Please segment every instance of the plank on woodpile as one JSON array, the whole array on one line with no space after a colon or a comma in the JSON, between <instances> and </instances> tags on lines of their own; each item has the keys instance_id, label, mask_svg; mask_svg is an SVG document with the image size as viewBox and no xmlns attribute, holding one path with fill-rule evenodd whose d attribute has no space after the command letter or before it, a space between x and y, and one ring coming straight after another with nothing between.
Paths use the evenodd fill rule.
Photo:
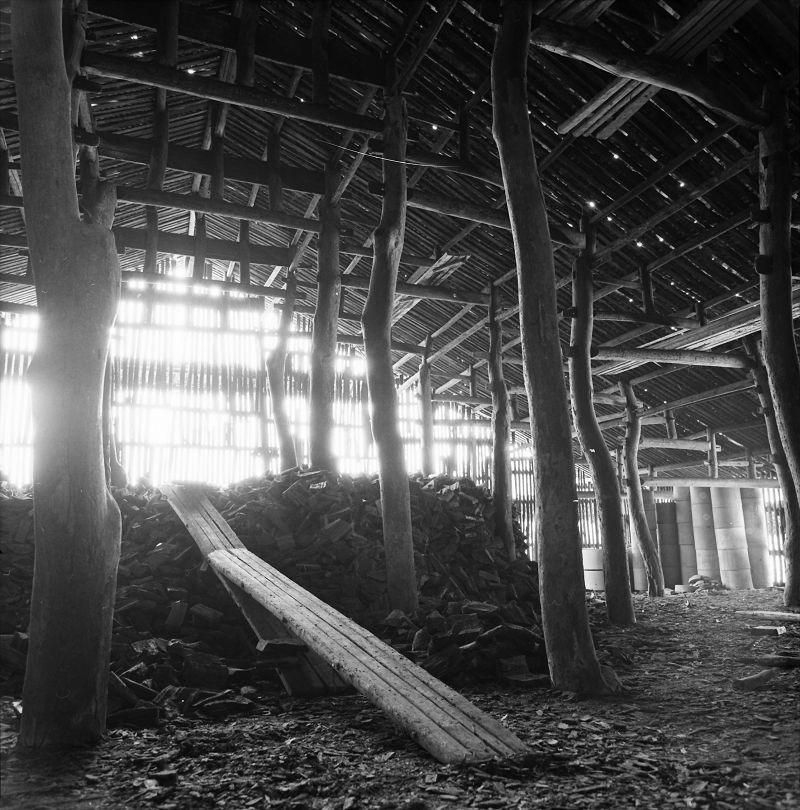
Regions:
<instances>
[{"instance_id":1,"label":"plank on woodpile","mask_svg":"<svg viewBox=\"0 0 800 810\"><path fill-rule=\"evenodd\" d=\"M213 506L201 490L185 487L164 485L161 490L187 528L206 559L213 550L243 548L244 546L225 520ZM294 695L308 695L347 691L346 685L322 658L312 653L302 655L288 668L278 668L278 673L288 693ZM262 605L250 601L247 594L242 592L223 578L222 582L262 643L273 639L294 638Z\"/></svg>"},{"instance_id":2,"label":"plank on woodpile","mask_svg":"<svg viewBox=\"0 0 800 810\"><path fill-rule=\"evenodd\" d=\"M259 601L309 645L317 649L339 672L441 762L475 762L521 756L527 753L527 748L517 737L498 722L482 712L456 692L435 679L368 632L289 580L251 552L240 549L223 549L209 553L209 559L213 568Z\"/></svg>"}]
</instances>

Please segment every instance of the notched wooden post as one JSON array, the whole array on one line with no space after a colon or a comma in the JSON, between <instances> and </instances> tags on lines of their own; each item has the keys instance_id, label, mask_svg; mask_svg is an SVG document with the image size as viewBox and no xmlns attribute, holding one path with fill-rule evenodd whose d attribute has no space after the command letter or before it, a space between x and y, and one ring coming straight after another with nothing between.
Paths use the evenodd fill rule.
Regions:
<instances>
[{"instance_id":1,"label":"notched wooden post","mask_svg":"<svg viewBox=\"0 0 800 810\"><path fill-rule=\"evenodd\" d=\"M412 613L419 607L414 561L409 488L402 441L399 431L397 394L391 360L391 319L400 258L403 246L406 214L406 169L405 165L407 120L405 104L398 92L387 87L385 104L383 177L385 189L380 223L374 233L374 256L369 289L362 318L373 436L378 450L379 470L388 596L391 607Z\"/></svg>"},{"instance_id":2,"label":"notched wooden post","mask_svg":"<svg viewBox=\"0 0 800 810\"><path fill-rule=\"evenodd\" d=\"M633 532L633 541L637 543L643 559L648 587L649 596L664 596L664 579L658 549L647 522L638 467L638 450L641 433L641 417L633 388L630 383L623 383L621 388L626 400L626 409L625 464L629 507Z\"/></svg>"}]
</instances>

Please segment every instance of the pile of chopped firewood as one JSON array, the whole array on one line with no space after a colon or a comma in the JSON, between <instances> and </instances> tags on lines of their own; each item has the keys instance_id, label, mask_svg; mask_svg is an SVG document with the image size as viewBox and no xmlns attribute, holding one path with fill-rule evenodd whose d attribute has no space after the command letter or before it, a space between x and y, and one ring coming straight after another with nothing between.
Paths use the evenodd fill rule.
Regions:
<instances>
[{"instance_id":1,"label":"pile of chopped firewood","mask_svg":"<svg viewBox=\"0 0 800 810\"><path fill-rule=\"evenodd\" d=\"M456 682L478 678L527 683L538 682L546 668L540 631L536 567L525 555L524 537L518 532L518 559L510 562L494 531L492 502L487 492L466 479L410 479L416 569L420 594L420 611L412 616L389 610L382 547L379 486L376 479L339 477L319 471L251 480L225 490L208 489L206 493L247 547L305 588L366 627L441 678ZM123 524L112 654L112 691L126 712L134 700L185 701L198 690L201 702L229 687L274 677L271 664L257 651L255 636L199 552L185 528L158 490L141 487L116 491ZM0 499L0 542L3 583L0 666L19 676L24 656L33 562L32 499L6 492Z\"/></svg>"}]
</instances>

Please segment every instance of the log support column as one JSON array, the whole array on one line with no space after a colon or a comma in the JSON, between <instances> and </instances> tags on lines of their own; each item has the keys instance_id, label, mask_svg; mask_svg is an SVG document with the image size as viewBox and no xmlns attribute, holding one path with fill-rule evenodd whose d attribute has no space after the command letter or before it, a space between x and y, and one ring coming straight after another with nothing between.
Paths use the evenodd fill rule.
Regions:
<instances>
[{"instance_id":1,"label":"log support column","mask_svg":"<svg viewBox=\"0 0 800 810\"><path fill-rule=\"evenodd\" d=\"M586 611L570 421L559 338L553 254L547 216L530 129L529 99L526 80L532 9L530 2L503 2L492 61L493 133L499 153L515 250L520 306L520 327L526 387L530 407L535 487L535 534L539 552L542 623L551 678L556 688L573 692L602 693L619 688L613 671L602 672L594 648Z\"/></svg>"},{"instance_id":2,"label":"log support column","mask_svg":"<svg viewBox=\"0 0 800 810\"><path fill-rule=\"evenodd\" d=\"M110 643L120 543L120 513L106 486L102 431L103 384L110 334L119 298L120 270L114 239L110 231L116 199L112 188L94 188L94 200L81 221L76 193L71 118L71 90L65 69L60 0L14 1L12 9L12 51L17 93L29 249L36 287L40 322L37 349L29 371L34 429L34 524L36 548L23 705L19 744L24 747L65 747L97 742L105 730Z\"/></svg>"},{"instance_id":3,"label":"log support column","mask_svg":"<svg viewBox=\"0 0 800 810\"><path fill-rule=\"evenodd\" d=\"M419 379L421 403L422 429L422 468L424 476L432 476L436 471L434 457L434 425L430 363L429 359L432 339L430 333L427 338L419 372Z\"/></svg>"},{"instance_id":4,"label":"log support column","mask_svg":"<svg viewBox=\"0 0 800 810\"><path fill-rule=\"evenodd\" d=\"M386 91L383 174L385 191L380 222L374 233L374 256L369 289L362 318L373 437L377 444L388 596L391 608L413 613L418 608L418 595L414 561L409 485L399 427L397 393L392 367L391 346L391 321L400 257L403 248L406 213L406 169L405 164L407 121L406 104L390 84Z\"/></svg>"},{"instance_id":5,"label":"log support column","mask_svg":"<svg viewBox=\"0 0 800 810\"><path fill-rule=\"evenodd\" d=\"M335 471L336 464L332 446L333 414L333 403L335 395L335 382L338 320L341 294L341 273L339 263L340 205L333 199L339 176L330 170L326 175L327 191L320 204L320 215L322 226L318 241L318 286L312 338L310 388L310 460L313 468Z\"/></svg>"},{"instance_id":6,"label":"log support column","mask_svg":"<svg viewBox=\"0 0 800 810\"><path fill-rule=\"evenodd\" d=\"M759 253L755 265L760 275L760 294L762 319L763 358L768 378L785 471L782 482L787 498L792 497L795 506L800 500L800 363L795 342L791 299L791 243L792 165L789 130L787 124L787 103L785 95L776 82L765 87L763 106L771 122L759 132L759 202L763 215L759 230ZM787 565L784 601L787 606L800 606L800 527L795 526L791 534L787 532L785 549ZM788 495L788 489L793 490L793 496Z\"/></svg>"},{"instance_id":7,"label":"log support column","mask_svg":"<svg viewBox=\"0 0 800 810\"><path fill-rule=\"evenodd\" d=\"M622 386L625 397L627 414L625 444L625 458L628 499L634 541L637 545L642 558L646 574L648 594L652 596L662 596L664 589L664 576L655 539L650 529L646 515L638 469L638 449L641 432L641 418L633 389L629 382Z\"/></svg>"},{"instance_id":8,"label":"log support column","mask_svg":"<svg viewBox=\"0 0 800 810\"><path fill-rule=\"evenodd\" d=\"M492 404L492 493L494 508L495 534L501 538L509 559L514 559L516 555L512 513L511 472L509 452L510 430L510 409L508 392L505 382L502 360L502 326L497 317L498 311L498 291L496 286L492 283L489 313L489 349L488 370Z\"/></svg>"},{"instance_id":9,"label":"log support column","mask_svg":"<svg viewBox=\"0 0 800 810\"><path fill-rule=\"evenodd\" d=\"M593 329L593 285L591 273L595 242L594 228L584 218L586 247L573 266L573 316L571 330L571 345L569 351L569 373L574 419L584 455L591 471L599 517L608 619L613 623L624 626L635 623L635 618L627 560L624 523L620 489L618 485L614 461L603 437L594 409L590 354Z\"/></svg>"}]
</instances>

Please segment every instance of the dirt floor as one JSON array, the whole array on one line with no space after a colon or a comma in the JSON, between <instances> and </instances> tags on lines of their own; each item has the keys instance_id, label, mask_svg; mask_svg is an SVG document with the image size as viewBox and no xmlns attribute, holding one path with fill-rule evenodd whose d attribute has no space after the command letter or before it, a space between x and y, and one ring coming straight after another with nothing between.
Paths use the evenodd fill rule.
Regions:
<instances>
[{"instance_id":1,"label":"dirt floor","mask_svg":"<svg viewBox=\"0 0 800 810\"><path fill-rule=\"evenodd\" d=\"M772 677L755 691L741 691L733 681L763 670L753 657L776 652L800 654L800 623L785 623L785 634L757 635L749 628L781 622L735 614L736 610L781 610L781 593L777 590L701 593L652 599L636 596L638 625L623 631L606 625L599 599L590 601L600 659L614 668L629 692L613 700L582 699L552 690L496 686L465 690L468 697L513 729L531 748L528 762L457 767L441 765L392 727L383 715L360 696L296 700L274 691L248 695L259 707L250 714L211 721L171 717L158 729L114 729L96 750L50 758L24 756L14 750L14 716L10 697L2 701L2 808L158 808L162 810L217 808L298 808L313 810L483 808L756 808L787 810L800 806L800 668L770 670Z\"/></svg>"}]
</instances>

